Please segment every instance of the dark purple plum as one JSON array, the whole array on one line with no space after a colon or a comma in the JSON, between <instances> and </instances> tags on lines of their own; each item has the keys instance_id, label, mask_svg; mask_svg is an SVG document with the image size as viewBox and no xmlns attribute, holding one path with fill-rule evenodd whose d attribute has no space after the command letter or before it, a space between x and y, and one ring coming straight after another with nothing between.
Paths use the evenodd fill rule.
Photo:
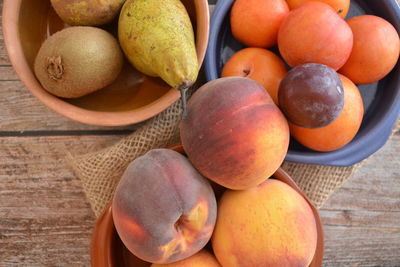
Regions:
<instances>
[{"instance_id":1,"label":"dark purple plum","mask_svg":"<svg viewBox=\"0 0 400 267\"><path fill-rule=\"evenodd\" d=\"M297 66L289 71L280 84L278 94L279 106L289 121L299 126L307 128L318 128L326 126L333 122L340 114L343 108L344 100L344 93L341 81L336 71L326 65L314 63L308 63Z\"/></svg>"}]
</instances>

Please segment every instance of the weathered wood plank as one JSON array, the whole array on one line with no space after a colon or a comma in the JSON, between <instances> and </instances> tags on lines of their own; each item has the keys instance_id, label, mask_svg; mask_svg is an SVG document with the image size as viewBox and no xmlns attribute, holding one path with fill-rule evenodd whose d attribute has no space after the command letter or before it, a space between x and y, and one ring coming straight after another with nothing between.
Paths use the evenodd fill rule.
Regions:
<instances>
[{"instance_id":1,"label":"weathered wood plank","mask_svg":"<svg viewBox=\"0 0 400 267\"><path fill-rule=\"evenodd\" d=\"M94 216L86 200L79 181L66 164L65 151L86 151L100 148L117 140L116 136L84 136L80 137L14 137L0 138L0 267L23 266L89 266L89 254L91 233L95 220Z\"/></svg>"},{"instance_id":2,"label":"weathered wood plank","mask_svg":"<svg viewBox=\"0 0 400 267\"><path fill-rule=\"evenodd\" d=\"M400 152L400 135L396 134L382 149L372 156L358 172L331 196L320 212L324 226L326 238L325 243L326 247L324 261L324 266L400 266L400 162L398 156Z\"/></svg>"},{"instance_id":3,"label":"weathered wood plank","mask_svg":"<svg viewBox=\"0 0 400 267\"><path fill-rule=\"evenodd\" d=\"M117 130L128 129L132 130L137 129L138 125L132 125L121 127L104 127L87 125L70 120L49 109L32 95L26 88L22 82L18 80L19 81L0 81L0 131L44 131L69 131L84 130Z\"/></svg>"},{"instance_id":4,"label":"weathered wood plank","mask_svg":"<svg viewBox=\"0 0 400 267\"><path fill-rule=\"evenodd\" d=\"M3 1L4 0L0 0L0 38L0 65L9 65L11 64L8 57L5 46L4 42L3 33L3 26L1 22L2 22Z\"/></svg>"},{"instance_id":5,"label":"weathered wood plank","mask_svg":"<svg viewBox=\"0 0 400 267\"><path fill-rule=\"evenodd\" d=\"M0 65L0 82L5 81L18 81L19 79L19 78L15 72L12 66L4 65Z\"/></svg>"},{"instance_id":6,"label":"weathered wood plank","mask_svg":"<svg viewBox=\"0 0 400 267\"><path fill-rule=\"evenodd\" d=\"M324 230L327 238L326 243L324 259L324 266L399 266L400 261L399 256L399 230L395 231L387 230L379 226L379 222L377 222L377 228L371 228L364 227L356 228L324 226Z\"/></svg>"},{"instance_id":7,"label":"weathered wood plank","mask_svg":"<svg viewBox=\"0 0 400 267\"><path fill-rule=\"evenodd\" d=\"M0 41L0 65L4 65L7 66L11 65L10 61L8 57L6 49L2 35L0 35L1 36Z\"/></svg>"}]
</instances>

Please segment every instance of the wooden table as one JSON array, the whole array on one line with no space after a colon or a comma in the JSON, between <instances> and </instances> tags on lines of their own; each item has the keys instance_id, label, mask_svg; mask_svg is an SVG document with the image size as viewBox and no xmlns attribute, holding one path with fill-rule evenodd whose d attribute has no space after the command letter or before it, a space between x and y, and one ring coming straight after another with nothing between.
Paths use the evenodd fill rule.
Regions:
<instances>
[{"instance_id":1,"label":"wooden table","mask_svg":"<svg viewBox=\"0 0 400 267\"><path fill-rule=\"evenodd\" d=\"M95 222L95 218L86 199L79 180L74 176L65 159L66 152L91 151L102 148L120 139L129 130L134 130L135 126L112 128L89 126L71 121L49 110L29 93L14 72L7 56L2 36L0 36L0 267L23 266L89 266L90 262L89 254L91 233ZM321 210L326 239L324 266L400 266L400 132L397 132L390 141L363 166L354 176L332 195Z\"/></svg>"}]
</instances>

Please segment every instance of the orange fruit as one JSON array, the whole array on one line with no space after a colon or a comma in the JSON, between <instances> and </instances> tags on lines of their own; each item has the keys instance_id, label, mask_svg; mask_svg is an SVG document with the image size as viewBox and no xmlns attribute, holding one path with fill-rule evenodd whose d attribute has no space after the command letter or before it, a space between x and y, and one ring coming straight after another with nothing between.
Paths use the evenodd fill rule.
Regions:
<instances>
[{"instance_id":1,"label":"orange fruit","mask_svg":"<svg viewBox=\"0 0 400 267\"><path fill-rule=\"evenodd\" d=\"M291 10L292 9L297 8L297 7L306 2L311 1L316 1L323 2L331 6L336 12L340 17L345 18L348 12L350 5L350 0L286 0Z\"/></svg>"},{"instance_id":2,"label":"orange fruit","mask_svg":"<svg viewBox=\"0 0 400 267\"><path fill-rule=\"evenodd\" d=\"M399 36L395 28L387 21L379 17L371 15L364 15L350 18L347 22L353 32L354 42L352 51L347 61L339 71L341 73L357 84L366 84L375 82L381 79L389 73L395 66L399 57L400 47L400 43Z\"/></svg>"},{"instance_id":3,"label":"orange fruit","mask_svg":"<svg viewBox=\"0 0 400 267\"><path fill-rule=\"evenodd\" d=\"M232 7L230 15L230 21L232 33L235 38L247 46L268 48L274 46L277 41L277 36L280 25L289 11L289 8L285 0L236 0Z\"/></svg>"},{"instance_id":4,"label":"orange fruit","mask_svg":"<svg viewBox=\"0 0 400 267\"><path fill-rule=\"evenodd\" d=\"M343 147L347 144L354 138L358 131L362 121L364 110L362 98L356 85L351 80L344 76L340 75L344 91L344 104L342 112L336 120L327 126L320 128L312 129L300 127L290 123L290 133L297 141L306 147L318 151L322 151L324 152L336 150Z\"/></svg>"},{"instance_id":5,"label":"orange fruit","mask_svg":"<svg viewBox=\"0 0 400 267\"><path fill-rule=\"evenodd\" d=\"M260 83L270 95L277 106L278 104L278 94L279 84L286 74L287 72L286 68L282 60L272 52L266 49L258 48L245 48L235 53L226 63L223 68L221 77L236 76L246 77L254 80Z\"/></svg>"}]
</instances>

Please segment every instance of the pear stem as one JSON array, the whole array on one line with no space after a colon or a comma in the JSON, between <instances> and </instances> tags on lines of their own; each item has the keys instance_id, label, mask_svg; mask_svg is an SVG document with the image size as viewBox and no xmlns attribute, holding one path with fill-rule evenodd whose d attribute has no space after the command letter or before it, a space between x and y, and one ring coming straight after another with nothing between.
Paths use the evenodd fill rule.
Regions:
<instances>
[{"instance_id":1,"label":"pear stem","mask_svg":"<svg viewBox=\"0 0 400 267\"><path fill-rule=\"evenodd\" d=\"M193 83L188 79L184 79L182 83L178 86L178 90L179 90L181 95L182 111L181 119L184 120L186 120L187 116L187 98L186 93L188 89Z\"/></svg>"},{"instance_id":2,"label":"pear stem","mask_svg":"<svg viewBox=\"0 0 400 267\"><path fill-rule=\"evenodd\" d=\"M186 120L187 116L187 105L186 92L188 88L183 88L179 89L180 91L181 96L182 110L182 120Z\"/></svg>"}]
</instances>

